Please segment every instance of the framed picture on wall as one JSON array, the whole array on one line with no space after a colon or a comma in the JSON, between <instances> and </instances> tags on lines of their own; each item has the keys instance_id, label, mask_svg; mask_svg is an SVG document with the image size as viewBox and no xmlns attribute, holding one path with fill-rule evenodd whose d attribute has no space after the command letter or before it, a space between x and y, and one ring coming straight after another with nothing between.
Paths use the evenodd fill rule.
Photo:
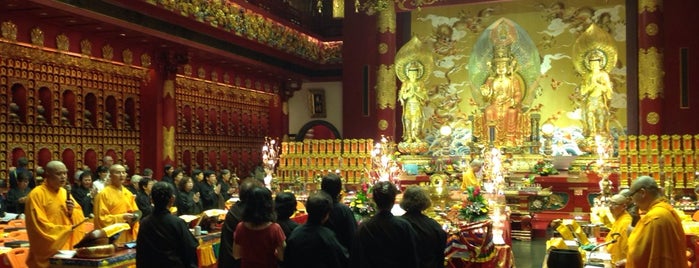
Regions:
<instances>
[{"instance_id":1,"label":"framed picture on wall","mask_svg":"<svg viewBox=\"0 0 699 268\"><path fill-rule=\"evenodd\" d=\"M325 93L324 89L309 89L309 107L312 118L322 118L326 117L326 106Z\"/></svg>"}]
</instances>

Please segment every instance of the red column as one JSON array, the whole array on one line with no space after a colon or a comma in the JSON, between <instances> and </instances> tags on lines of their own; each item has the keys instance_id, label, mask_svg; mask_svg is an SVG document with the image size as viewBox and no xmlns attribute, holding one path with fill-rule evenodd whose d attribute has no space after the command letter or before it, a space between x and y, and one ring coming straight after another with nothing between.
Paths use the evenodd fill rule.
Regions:
<instances>
[{"instance_id":1,"label":"red column","mask_svg":"<svg viewBox=\"0 0 699 268\"><path fill-rule=\"evenodd\" d=\"M662 0L649 0L647 1L639 1L638 29L639 49L638 54L639 68L639 112L640 134L645 135L658 135L662 134L662 113L663 91L663 79L664 75L663 64L663 32L661 32L663 19L661 10Z\"/></svg>"},{"instance_id":2,"label":"red column","mask_svg":"<svg viewBox=\"0 0 699 268\"><path fill-rule=\"evenodd\" d=\"M396 132L396 104L397 100L395 68L394 64L396 52L396 16L394 4L391 1L387 8L378 13L377 24L378 31L377 36L378 63L376 81L377 117L377 135L376 139L380 138L382 135L395 138Z\"/></svg>"}]
</instances>

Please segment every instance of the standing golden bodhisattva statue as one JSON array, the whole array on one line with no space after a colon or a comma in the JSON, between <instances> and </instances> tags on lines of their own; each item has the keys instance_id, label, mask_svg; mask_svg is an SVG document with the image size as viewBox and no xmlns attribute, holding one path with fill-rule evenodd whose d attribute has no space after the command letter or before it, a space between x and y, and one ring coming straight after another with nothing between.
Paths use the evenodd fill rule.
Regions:
<instances>
[{"instance_id":1,"label":"standing golden bodhisattva statue","mask_svg":"<svg viewBox=\"0 0 699 268\"><path fill-rule=\"evenodd\" d=\"M427 90L425 86L427 80L433 68L434 61L431 52L424 47L422 43L417 37L413 37L410 41L403 46L396 54L395 70L398 77L402 83L398 96L400 102L403 107L402 119L403 129L402 141L398 144L398 148L402 153L415 154L425 152L429 146L423 139L423 133L424 119L423 111L427 101Z\"/></svg>"},{"instance_id":2,"label":"standing golden bodhisattva statue","mask_svg":"<svg viewBox=\"0 0 699 268\"><path fill-rule=\"evenodd\" d=\"M404 71L407 78L403 83L399 93L399 100L403 107L403 141L407 143L421 141L420 133L421 133L423 126L423 108L428 95L420 80L424 74L424 67L419 61L412 61L407 63Z\"/></svg>"},{"instance_id":3,"label":"standing golden bodhisattva statue","mask_svg":"<svg viewBox=\"0 0 699 268\"><path fill-rule=\"evenodd\" d=\"M617 52L614 44L614 40L609 34L593 24L577 39L573 49L575 57L574 64L577 70L583 77L583 81L577 91L580 102L578 104L582 111L583 135L591 140L594 136L610 137L609 121L612 116L610 106L613 93L613 85L611 81L609 73L613 67L617 60Z\"/></svg>"}]
</instances>

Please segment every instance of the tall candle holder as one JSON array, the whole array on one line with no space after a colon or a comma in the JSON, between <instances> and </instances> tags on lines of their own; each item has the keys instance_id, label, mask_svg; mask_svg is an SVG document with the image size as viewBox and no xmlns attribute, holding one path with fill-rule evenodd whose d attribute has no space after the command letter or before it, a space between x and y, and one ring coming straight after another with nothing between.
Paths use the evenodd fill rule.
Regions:
<instances>
[{"instance_id":1,"label":"tall candle holder","mask_svg":"<svg viewBox=\"0 0 699 268\"><path fill-rule=\"evenodd\" d=\"M371 168L366 170L368 176L373 184L379 181L389 181L398 186L400 185L400 177L403 172L401 167L397 160L395 155L396 151L396 145L390 137L382 136L380 142L375 144L374 148L371 152Z\"/></svg>"},{"instance_id":2,"label":"tall candle holder","mask_svg":"<svg viewBox=\"0 0 699 268\"><path fill-rule=\"evenodd\" d=\"M265 173L264 182L266 187L271 190L271 183L273 178L273 174L275 170L275 167L278 161L279 157L278 153L279 147L276 140L272 138L265 137L265 142L262 148L262 158L263 166Z\"/></svg>"}]
</instances>

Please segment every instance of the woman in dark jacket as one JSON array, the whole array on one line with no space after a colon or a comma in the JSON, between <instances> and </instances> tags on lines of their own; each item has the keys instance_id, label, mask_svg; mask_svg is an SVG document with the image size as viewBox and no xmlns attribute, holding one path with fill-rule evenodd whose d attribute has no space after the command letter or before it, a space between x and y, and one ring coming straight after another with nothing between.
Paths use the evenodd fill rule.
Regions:
<instances>
[{"instance_id":1,"label":"woman in dark jacket","mask_svg":"<svg viewBox=\"0 0 699 268\"><path fill-rule=\"evenodd\" d=\"M139 209L142 213L142 219L151 214L153 210L153 206L150 199L150 195L152 187L155 183L155 181L151 179L143 177L138 183L138 188L136 194L136 199L135 201Z\"/></svg>"},{"instance_id":2,"label":"woman in dark jacket","mask_svg":"<svg viewBox=\"0 0 699 268\"><path fill-rule=\"evenodd\" d=\"M193 191L194 183L191 177L184 177L179 183L179 192L177 198L176 204L178 211L178 215L196 215L200 214L203 210L202 204L200 201L200 194Z\"/></svg>"}]
</instances>

